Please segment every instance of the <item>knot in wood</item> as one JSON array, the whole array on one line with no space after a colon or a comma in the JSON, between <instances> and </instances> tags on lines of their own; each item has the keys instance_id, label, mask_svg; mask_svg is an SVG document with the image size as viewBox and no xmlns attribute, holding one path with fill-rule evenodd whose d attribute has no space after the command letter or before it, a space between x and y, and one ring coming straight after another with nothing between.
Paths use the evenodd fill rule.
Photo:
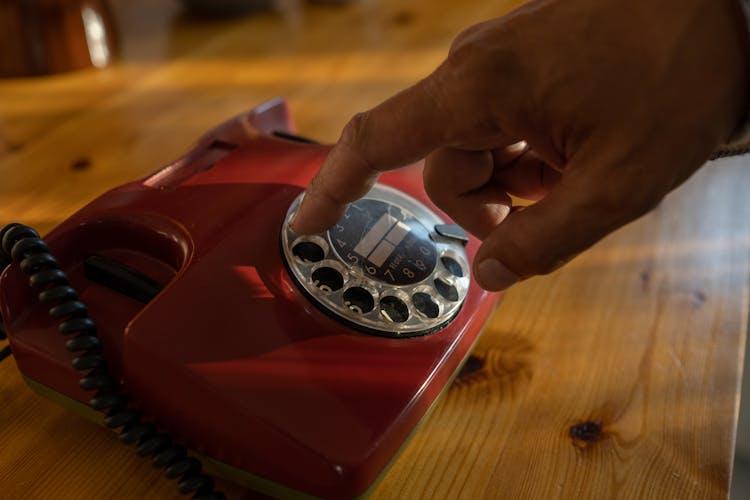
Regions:
<instances>
[{"instance_id":1,"label":"knot in wood","mask_svg":"<svg viewBox=\"0 0 750 500\"><path fill-rule=\"evenodd\" d=\"M576 424L570 427L569 431L569 435L573 441L574 445L580 448L584 448L592 443L600 440L603 436L601 421L588 421Z\"/></svg>"}]
</instances>

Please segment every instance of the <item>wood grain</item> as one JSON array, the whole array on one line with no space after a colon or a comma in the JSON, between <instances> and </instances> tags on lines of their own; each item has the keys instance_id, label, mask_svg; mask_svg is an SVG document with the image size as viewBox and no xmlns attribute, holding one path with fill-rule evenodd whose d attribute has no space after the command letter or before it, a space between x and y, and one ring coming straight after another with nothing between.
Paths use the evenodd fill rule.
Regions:
<instances>
[{"instance_id":1,"label":"wood grain","mask_svg":"<svg viewBox=\"0 0 750 500\"><path fill-rule=\"evenodd\" d=\"M557 273L518 285L507 294L465 370L374 492L373 498L727 498L734 444L740 370L745 339L750 269L750 161L736 158L709 164L649 215L614 234ZM272 96L289 97L301 134L332 141L348 118L428 74L443 58L454 35L471 24L503 13L519 2L365 1L339 8L282 2L276 11L228 21L198 24L182 17L175 3L137 1L114 4L124 59L111 68L48 78L0 81L0 224L16 219L47 230L102 191L146 173L180 155L205 129ZM11 358L0 364L0 481L3 498L173 498L173 486L110 433L34 395L25 387ZM257 498L255 494L222 482L231 498Z\"/></svg>"}]
</instances>

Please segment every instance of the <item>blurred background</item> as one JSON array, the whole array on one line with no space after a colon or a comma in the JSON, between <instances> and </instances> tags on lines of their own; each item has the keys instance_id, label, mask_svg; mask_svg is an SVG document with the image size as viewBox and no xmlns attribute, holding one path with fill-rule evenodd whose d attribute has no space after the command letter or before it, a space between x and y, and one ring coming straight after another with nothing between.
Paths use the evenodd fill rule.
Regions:
<instances>
[{"instance_id":1,"label":"blurred background","mask_svg":"<svg viewBox=\"0 0 750 500\"><path fill-rule=\"evenodd\" d=\"M342 1L306 0L248 1L155 0L0 0L0 74L7 76L0 79L0 167L7 172L0 189L5 211L45 231L102 191L103 184L113 186L135 179L178 157L206 130L273 97L284 96L289 99L300 133L322 141L334 141L354 110L366 109L429 73L444 57L458 26L467 26L502 13L523 2L477 2L468 9L457 2L446 3L436 12L429 0L411 2L364 0ZM59 169L54 172L65 191L51 192L47 184L42 191L36 178L50 173L49 151L58 151ZM37 193L44 196L46 208L34 207ZM11 175L22 167L27 175ZM12 74L45 76L7 77Z\"/></svg>"}]
</instances>

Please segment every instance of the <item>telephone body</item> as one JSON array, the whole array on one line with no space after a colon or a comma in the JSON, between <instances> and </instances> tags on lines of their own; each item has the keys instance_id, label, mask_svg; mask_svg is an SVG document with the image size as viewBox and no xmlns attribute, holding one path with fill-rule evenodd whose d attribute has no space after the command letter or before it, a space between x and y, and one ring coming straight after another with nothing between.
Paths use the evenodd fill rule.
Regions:
<instances>
[{"instance_id":1,"label":"telephone body","mask_svg":"<svg viewBox=\"0 0 750 500\"><path fill-rule=\"evenodd\" d=\"M286 102L276 99L207 133L187 155L151 175L103 194L51 231L45 239L97 323L107 363L134 404L163 429L209 461L209 468L238 482L273 495L349 498L366 494L458 371L495 307L498 295L486 293L471 280L469 263L480 243L462 232L424 195L420 164L383 174L377 187L345 216L353 220L319 235L301 237L292 233L287 223L299 199L328 152L330 147L296 140ZM17 365L32 388L66 405L81 409L89 396L81 389L60 335L16 263L7 268L0 280L0 305ZM131 292L90 277L86 262L94 255L148 278ZM145 299L138 294L153 283L159 288Z\"/></svg>"}]
</instances>

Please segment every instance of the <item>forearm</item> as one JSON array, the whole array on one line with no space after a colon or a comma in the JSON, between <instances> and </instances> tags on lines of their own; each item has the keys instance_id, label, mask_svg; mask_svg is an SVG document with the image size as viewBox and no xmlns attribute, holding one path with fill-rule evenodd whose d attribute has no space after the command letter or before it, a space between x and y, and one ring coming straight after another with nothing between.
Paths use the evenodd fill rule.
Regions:
<instances>
[{"instance_id":1,"label":"forearm","mask_svg":"<svg viewBox=\"0 0 750 500\"><path fill-rule=\"evenodd\" d=\"M731 156L742 155L750 153L750 103L743 122L741 123L737 130L729 140L727 144L723 146L712 155L711 159L716 159ZM748 49L746 52L750 58L750 0L739 0L740 8L744 16L746 40ZM747 93L750 95L750 88Z\"/></svg>"}]
</instances>

